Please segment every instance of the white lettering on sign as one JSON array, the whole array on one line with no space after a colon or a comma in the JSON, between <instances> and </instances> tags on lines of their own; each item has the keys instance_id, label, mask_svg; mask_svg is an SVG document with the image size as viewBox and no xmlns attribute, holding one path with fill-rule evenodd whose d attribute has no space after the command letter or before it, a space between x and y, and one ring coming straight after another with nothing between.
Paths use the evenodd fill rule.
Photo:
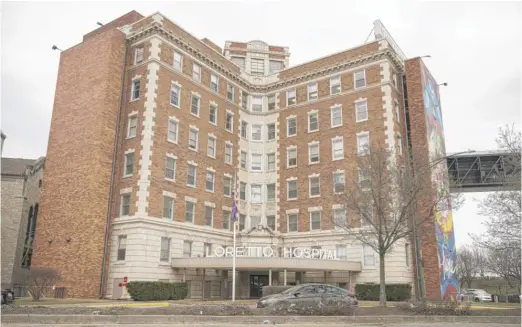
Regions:
<instances>
[{"instance_id":1,"label":"white lettering on sign","mask_svg":"<svg viewBox=\"0 0 522 327\"><path fill-rule=\"evenodd\" d=\"M340 260L337 256L336 250L313 248L300 248L302 247L290 248L284 247L282 249L281 256L285 258L313 259L332 260ZM241 246L235 248L236 253L236 257L278 257L272 247ZM206 257L232 257L234 253L233 247L214 247L211 253L207 247Z\"/></svg>"}]
</instances>

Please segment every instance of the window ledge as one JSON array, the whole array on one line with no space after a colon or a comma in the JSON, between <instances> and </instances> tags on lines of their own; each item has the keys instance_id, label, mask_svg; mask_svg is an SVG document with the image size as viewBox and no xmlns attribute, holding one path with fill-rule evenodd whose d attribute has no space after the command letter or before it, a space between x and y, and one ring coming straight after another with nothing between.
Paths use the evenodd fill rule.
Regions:
<instances>
[{"instance_id":1,"label":"window ledge","mask_svg":"<svg viewBox=\"0 0 522 327\"><path fill-rule=\"evenodd\" d=\"M345 159L344 157L340 158L333 158L332 161L337 161Z\"/></svg>"},{"instance_id":2,"label":"window ledge","mask_svg":"<svg viewBox=\"0 0 522 327\"><path fill-rule=\"evenodd\" d=\"M318 198L321 196L319 195L310 195L309 198Z\"/></svg>"},{"instance_id":3,"label":"window ledge","mask_svg":"<svg viewBox=\"0 0 522 327\"><path fill-rule=\"evenodd\" d=\"M171 140L167 140L168 142L174 144L178 144L178 143L177 139L176 141Z\"/></svg>"},{"instance_id":4,"label":"window ledge","mask_svg":"<svg viewBox=\"0 0 522 327\"><path fill-rule=\"evenodd\" d=\"M179 105L177 105L170 103L171 106L178 109L181 109Z\"/></svg>"},{"instance_id":5,"label":"window ledge","mask_svg":"<svg viewBox=\"0 0 522 327\"><path fill-rule=\"evenodd\" d=\"M315 129L317 130L311 130L313 131L308 130L308 134L310 134L314 133L319 132L319 129Z\"/></svg>"},{"instance_id":6,"label":"window ledge","mask_svg":"<svg viewBox=\"0 0 522 327\"><path fill-rule=\"evenodd\" d=\"M128 178L134 176L131 174L127 175L123 175L122 178Z\"/></svg>"},{"instance_id":7,"label":"window ledge","mask_svg":"<svg viewBox=\"0 0 522 327\"><path fill-rule=\"evenodd\" d=\"M113 265L125 265L126 261L125 263L125 260L119 260L115 262L114 261Z\"/></svg>"},{"instance_id":8,"label":"window ledge","mask_svg":"<svg viewBox=\"0 0 522 327\"><path fill-rule=\"evenodd\" d=\"M369 120L367 117L366 119L358 120L356 120L356 124L357 123L365 122Z\"/></svg>"},{"instance_id":9,"label":"window ledge","mask_svg":"<svg viewBox=\"0 0 522 327\"><path fill-rule=\"evenodd\" d=\"M207 157L214 159L216 159L216 156L212 156L207 154Z\"/></svg>"},{"instance_id":10,"label":"window ledge","mask_svg":"<svg viewBox=\"0 0 522 327\"><path fill-rule=\"evenodd\" d=\"M196 188L196 186L194 185L187 184L185 185L192 188Z\"/></svg>"},{"instance_id":11,"label":"window ledge","mask_svg":"<svg viewBox=\"0 0 522 327\"><path fill-rule=\"evenodd\" d=\"M172 264L169 262L161 262L157 264L159 265L157 266L162 267L172 267Z\"/></svg>"},{"instance_id":12,"label":"window ledge","mask_svg":"<svg viewBox=\"0 0 522 327\"><path fill-rule=\"evenodd\" d=\"M344 125L342 124L338 125L331 125L331 128L336 128L341 127Z\"/></svg>"},{"instance_id":13,"label":"window ledge","mask_svg":"<svg viewBox=\"0 0 522 327\"><path fill-rule=\"evenodd\" d=\"M193 149L189 147L188 149L191 151L196 152L198 152L198 149Z\"/></svg>"},{"instance_id":14,"label":"window ledge","mask_svg":"<svg viewBox=\"0 0 522 327\"><path fill-rule=\"evenodd\" d=\"M126 139L128 140L133 139L137 136L127 136Z\"/></svg>"},{"instance_id":15,"label":"window ledge","mask_svg":"<svg viewBox=\"0 0 522 327\"><path fill-rule=\"evenodd\" d=\"M171 182L175 182L176 180L175 179L165 178L166 181Z\"/></svg>"},{"instance_id":16,"label":"window ledge","mask_svg":"<svg viewBox=\"0 0 522 327\"><path fill-rule=\"evenodd\" d=\"M313 165L320 164L320 161L316 161L318 162L309 162L309 165Z\"/></svg>"},{"instance_id":17,"label":"window ledge","mask_svg":"<svg viewBox=\"0 0 522 327\"><path fill-rule=\"evenodd\" d=\"M129 103L138 101L140 98L135 98L137 99L131 99L129 102Z\"/></svg>"},{"instance_id":18,"label":"window ledge","mask_svg":"<svg viewBox=\"0 0 522 327\"><path fill-rule=\"evenodd\" d=\"M190 113L191 115L196 117L199 118L201 117L199 116L201 115L192 113L192 110Z\"/></svg>"}]
</instances>

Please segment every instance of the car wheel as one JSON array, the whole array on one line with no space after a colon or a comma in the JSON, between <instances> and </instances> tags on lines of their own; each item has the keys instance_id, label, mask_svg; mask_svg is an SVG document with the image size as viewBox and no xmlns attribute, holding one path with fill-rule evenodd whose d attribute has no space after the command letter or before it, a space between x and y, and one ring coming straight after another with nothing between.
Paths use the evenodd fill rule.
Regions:
<instances>
[{"instance_id":1,"label":"car wheel","mask_svg":"<svg viewBox=\"0 0 522 327\"><path fill-rule=\"evenodd\" d=\"M6 302L12 302L14 299L14 294L12 292L8 292L6 298Z\"/></svg>"},{"instance_id":2,"label":"car wheel","mask_svg":"<svg viewBox=\"0 0 522 327\"><path fill-rule=\"evenodd\" d=\"M479 298L475 298L475 302L480 302L480 299Z\"/></svg>"}]
</instances>

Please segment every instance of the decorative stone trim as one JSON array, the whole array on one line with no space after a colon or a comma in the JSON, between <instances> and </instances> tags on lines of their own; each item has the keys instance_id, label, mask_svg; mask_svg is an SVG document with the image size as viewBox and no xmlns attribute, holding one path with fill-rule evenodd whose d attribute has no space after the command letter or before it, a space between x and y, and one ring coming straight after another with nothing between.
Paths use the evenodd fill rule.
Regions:
<instances>
[{"instance_id":1,"label":"decorative stone trim","mask_svg":"<svg viewBox=\"0 0 522 327\"><path fill-rule=\"evenodd\" d=\"M191 160L187 162L189 165L196 166L197 168L198 164L196 163L192 160Z\"/></svg>"},{"instance_id":2,"label":"decorative stone trim","mask_svg":"<svg viewBox=\"0 0 522 327\"><path fill-rule=\"evenodd\" d=\"M132 191L132 187L128 187L130 188L124 188L120 190L120 195L125 194L131 193Z\"/></svg>"},{"instance_id":3,"label":"decorative stone trim","mask_svg":"<svg viewBox=\"0 0 522 327\"><path fill-rule=\"evenodd\" d=\"M135 149L134 148L130 148L126 150L125 153L126 154L135 152Z\"/></svg>"},{"instance_id":4,"label":"decorative stone trim","mask_svg":"<svg viewBox=\"0 0 522 327\"><path fill-rule=\"evenodd\" d=\"M320 174L318 173L314 173L310 175L308 175L308 178L311 178L320 177Z\"/></svg>"},{"instance_id":5,"label":"decorative stone trim","mask_svg":"<svg viewBox=\"0 0 522 327\"><path fill-rule=\"evenodd\" d=\"M205 170L210 171L215 173L216 171L213 167L209 167Z\"/></svg>"},{"instance_id":6,"label":"decorative stone trim","mask_svg":"<svg viewBox=\"0 0 522 327\"><path fill-rule=\"evenodd\" d=\"M216 208L216 204L208 201L205 201L204 204L205 206L213 208Z\"/></svg>"},{"instance_id":7,"label":"decorative stone trim","mask_svg":"<svg viewBox=\"0 0 522 327\"><path fill-rule=\"evenodd\" d=\"M222 206L222 210L228 211L232 211L232 208L228 206Z\"/></svg>"},{"instance_id":8,"label":"decorative stone trim","mask_svg":"<svg viewBox=\"0 0 522 327\"><path fill-rule=\"evenodd\" d=\"M308 208L308 212L314 212L321 211L323 210L322 206L318 206L314 207L310 207Z\"/></svg>"},{"instance_id":9,"label":"decorative stone trim","mask_svg":"<svg viewBox=\"0 0 522 327\"><path fill-rule=\"evenodd\" d=\"M197 203L198 201L197 199L189 196L185 196L184 199L187 202Z\"/></svg>"},{"instance_id":10,"label":"decorative stone trim","mask_svg":"<svg viewBox=\"0 0 522 327\"><path fill-rule=\"evenodd\" d=\"M286 213L287 215L292 214L297 214L299 213L299 209L297 208L293 208L295 209L290 209L286 210Z\"/></svg>"},{"instance_id":11,"label":"decorative stone trim","mask_svg":"<svg viewBox=\"0 0 522 327\"><path fill-rule=\"evenodd\" d=\"M190 126L189 124L189 128L195 130L199 132L199 128L196 126L191 124Z\"/></svg>"},{"instance_id":12,"label":"decorative stone trim","mask_svg":"<svg viewBox=\"0 0 522 327\"><path fill-rule=\"evenodd\" d=\"M176 199L177 196L176 193L171 192L167 191L163 191L163 193L161 193L165 196L168 196L172 198Z\"/></svg>"},{"instance_id":13,"label":"decorative stone trim","mask_svg":"<svg viewBox=\"0 0 522 327\"><path fill-rule=\"evenodd\" d=\"M224 173L224 176L227 177L232 178L232 175L228 173Z\"/></svg>"},{"instance_id":14,"label":"decorative stone trim","mask_svg":"<svg viewBox=\"0 0 522 327\"><path fill-rule=\"evenodd\" d=\"M131 112L128 114L128 118L129 117L137 116L138 115L138 111L135 110Z\"/></svg>"},{"instance_id":15,"label":"decorative stone trim","mask_svg":"<svg viewBox=\"0 0 522 327\"><path fill-rule=\"evenodd\" d=\"M180 88L182 88L182 85L177 81L172 81L171 84L178 86Z\"/></svg>"},{"instance_id":16,"label":"decorative stone trim","mask_svg":"<svg viewBox=\"0 0 522 327\"><path fill-rule=\"evenodd\" d=\"M177 159L177 156L172 153L167 153L166 156L170 158Z\"/></svg>"},{"instance_id":17,"label":"decorative stone trim","mask_svg":"<svg viewBox=\"0 0 522 327\"><path fill-rule=\"evenodd\" d=\"M338 209L344 209L345 207L345 205L341 204L333 204L332 207L333 210Z\"/></svg>"},{"instance_id":18,"label":"decorative stone trim","mask_svg":"<svg viewBox=\"0 0 522 327\"><path fill-rule=\"evenodd\" d=\"M285 180L289 181L292 181L297 180L297 177L290 177Z\"/></svg>"}]
</instances>

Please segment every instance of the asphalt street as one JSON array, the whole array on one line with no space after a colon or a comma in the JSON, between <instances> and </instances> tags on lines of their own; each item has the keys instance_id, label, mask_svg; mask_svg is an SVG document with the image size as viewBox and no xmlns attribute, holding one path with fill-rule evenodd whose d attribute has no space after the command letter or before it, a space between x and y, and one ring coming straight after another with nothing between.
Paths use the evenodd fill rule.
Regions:
<instances>
[{"instance_id":1,"label":"asphalt street","mask_svg":"<svg viewBox=\"0 0 522 327\"><path fill-rule=\"evenodd\" d=\"M455 327L471 327L469 326L478 327L512 327L518 325L506 324L459 324L449 323L445 324L437 323L429 324L431 323L420 324L415 323L411 324L380 324L370 325L366 324L362 325L340 324L309 324L305 325L299 324L278 324L275 326L295 327L316 327L320 325L322 327L340 327L344 326L351 327L446 327L450 326ZM64 327L119 327L123 326L138 327L164 327L183 326L180 324L127 324L123 325L113 324L102 324L98 325L90 324L86 325L70 324L61 324L57 326ZM273 324L252 324L248 325L240 324L184 324L184 326L209 327L233 327L256 326L274 326ZM2 326L19 327L50 327L50 324L2 324Z\"/></svg>"}]
</instances>

